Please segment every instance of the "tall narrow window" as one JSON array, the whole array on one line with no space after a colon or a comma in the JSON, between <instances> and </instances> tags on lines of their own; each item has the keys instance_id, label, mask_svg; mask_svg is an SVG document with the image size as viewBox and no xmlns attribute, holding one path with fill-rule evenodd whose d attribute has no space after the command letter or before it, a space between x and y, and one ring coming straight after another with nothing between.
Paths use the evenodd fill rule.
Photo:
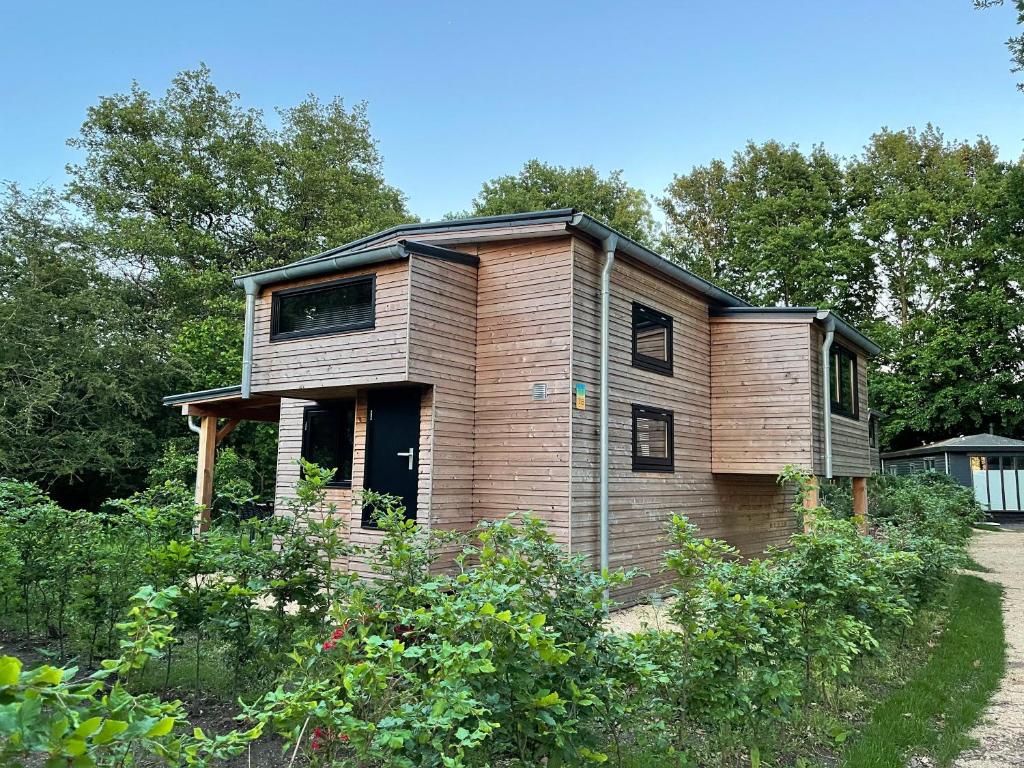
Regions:
<instances>
[{"instance_id":1,"label":"tall narrow window","mask_svg":"<svg viewBox=\"0 0 1024 768\"><path fill-rule=\"evenodd\" d=\"M370 328L374 328L374 275L365 276L340 280L318 285L274 292L272 297L271 340L279 340L309 336L322 335Z\"/></svg>"},{"instance_id":2,"label":"tall narrow window","mask_svg":"<svg viewBox=\"0 0 1024 768\"><path fill-rule=\"evenodd\" d=\"M878 431L879 427L879 420L877 415L873 414L869 416L869 447L875 449L879 447Z\"/></svg>"},{"instance_id":3,"label":"tall narrow window","mask_svg":"<svg viewBox=\"0 0 1024 768\"><path fill-rule=\"evenodd\" d=\"M670 472L674 471L674 455L673 412L647 406L633 405L632 410L633 441L632 446L632 471Z\"/></svg>"},{"instance_id":4,"label":"tall narrow window","mask_svg":"<svg viewBox=\"0 0 1024 768\"><path fill-rule=\"evenodd\" d=\"M673 368L673 348L672 317L638 303L632 303L632 366L672 376Z\"/></svg>"},{"instance_id":5,"label":"tall narrow window","mask_svg":"<svg viewBox=\"0 0 1024 768\"><path fill-rule=\"evenodd\" d=\"M830 390L831 412L840 415L855 419L859 418L858 399L857 358L855 354L847 349L838 345L832 345L830 361Z\"/></svg>"},{"instance_id":6,"label":"tall narrow window","mask_svg":"<svg viewBox=\"0 0 1024 768\"><path fill-rule=\"evenodd\" d=\"M336 470L329 485L337 487L351 487L354 434L354 400L343 400L311 406L304 408L302 450L302 458L319 466Z\"/></svg>"}]
</instances>

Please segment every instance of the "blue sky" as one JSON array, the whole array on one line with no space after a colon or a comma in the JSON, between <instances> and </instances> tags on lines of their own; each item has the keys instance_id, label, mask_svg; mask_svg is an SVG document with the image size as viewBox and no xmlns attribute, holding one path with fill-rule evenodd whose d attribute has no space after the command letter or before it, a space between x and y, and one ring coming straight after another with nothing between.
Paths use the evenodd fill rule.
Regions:
<instances>
[{"instance_id":1,"label":"blue sky","mask_svg":"<svg viewBox=\"0 0 1024 768\"><path fill-rule=\"evenodd\" d=\"M467 207L484 180L517 170L529 157L567 165L592 164L603 172L620 168L631 183L659 194L676 174L730 153L746 141L773 138L807 147L820 141L837 154L854 155L877 128L936 123L950 137L989 136L1011 160L1024 150L1024 94L1017 93L1003 42L1015 32L1012 8L975 12L970 0L795 1L710 3L578 2L278 2L55 3L4 0L0 31L0 177L29 186L64 183L64 165L78 156L63 143L78 131L87 107L102 95L128 90L132 80L160 94L176 71L207 62L219 87L240 92L244 104L265 110L292 105L309 93L366 102L388 181L406 191L412 212L429 219Z\"/></svg>"}]
</instances>

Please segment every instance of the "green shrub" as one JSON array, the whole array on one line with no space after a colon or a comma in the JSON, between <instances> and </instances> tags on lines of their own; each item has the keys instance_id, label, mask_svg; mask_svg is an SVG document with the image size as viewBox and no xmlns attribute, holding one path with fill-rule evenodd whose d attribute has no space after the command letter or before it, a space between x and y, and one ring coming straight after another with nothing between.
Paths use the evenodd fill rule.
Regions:
<instances>
[{"instance_id":1,"label":"green shrub","mask_svg":"<svg viewBox=\"0 0 1024 768\"><path fill-rule=\"evenodd\" d=\"M540 521L528 516L483 524L458 556L456 572L434 572L438 555L454 536L438 537L409 523L392 499L373 495L383 539L378 549L365 553L381 579L352 585L331 608L332 632L303 645L292 655L293 665L276 689L251 706L247 712L304 750L313 765L449 766L494 764L503 761L573 765L606 759L600 751L602 724L608 722L608 708L600 696L609 692L604 666L615 649L603 642L604 592L624 579L596 574L556 543Z\"/></svg>"},{"instance_id":2,"label":"green shrub","mask_svg":"<svg viewBox=\"0 0 1024 768\"><path fill-rule=\"evenodd\" d=\"M180 701L165 702L155 695L130 693L130 682L152 658L159 656L170 640L173 590L159 592L146 587L135 595L126 621L118 626L123 635L120 657L103 662L100 669L83 678L75 667L62 668L46 665L27 671L16 657L0 656L0 760L4 766L36 765L44 757L48 766L107 766L111 768L150 763L153 756L170 766L204 766L240 753L247 743L261 735L260 725L244 733L235 731L213 738L189 727Z\"/></svg>"}]
</instances>

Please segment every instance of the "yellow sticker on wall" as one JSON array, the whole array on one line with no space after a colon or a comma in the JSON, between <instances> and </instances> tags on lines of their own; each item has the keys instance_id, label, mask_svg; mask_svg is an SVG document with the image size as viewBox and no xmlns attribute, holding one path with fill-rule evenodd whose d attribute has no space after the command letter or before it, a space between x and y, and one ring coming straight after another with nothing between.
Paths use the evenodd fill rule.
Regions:
<instances>
[{"instance_id":1,"label":"yellow sticker on wall","mask_svg":"<svg viewBox=\"0 0 1024 768\"><path fill-rule=\"evenodd\" d=\"M575 408L578 410L585 410L586 400L586 385L583 383L575 383Z\"/></svg>"}]
</instances>

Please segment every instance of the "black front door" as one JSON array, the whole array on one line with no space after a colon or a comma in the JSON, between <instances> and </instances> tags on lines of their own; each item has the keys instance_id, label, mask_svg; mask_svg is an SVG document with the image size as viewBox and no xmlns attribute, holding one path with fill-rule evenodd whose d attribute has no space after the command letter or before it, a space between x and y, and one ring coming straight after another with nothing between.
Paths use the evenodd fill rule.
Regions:
<instances>
[{"instance_id":1,"label":"black front door","mask_svg":"<svg viewBox=\"0 0 1024 768\"><path fill-rule=\"evenodd\" d=\"M400 497L406 509L407 518L416 519L418 483L418 460L421 389L402 388L374 390L369 391L368 402L364 487L375 492ZM363 508L363 526L372 525L373 510L368 505Z\"/></svg>"}]
</instances>

